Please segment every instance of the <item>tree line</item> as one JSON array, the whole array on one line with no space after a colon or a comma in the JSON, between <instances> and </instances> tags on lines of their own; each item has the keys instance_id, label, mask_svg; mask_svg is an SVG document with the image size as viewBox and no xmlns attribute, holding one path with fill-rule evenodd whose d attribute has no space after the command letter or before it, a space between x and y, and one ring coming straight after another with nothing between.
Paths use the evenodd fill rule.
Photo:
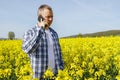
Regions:
<instances>
[{"instance_id":1,"label":"tree line","mask_svg":"<svg viewBox=\"0 0 120 80\"><path fill-rule=\"evenodd\" d=\"M76 35L74 35L63 37L61 38L71 38L84 37L96 37L109 36L120 36L120 30L107 30L109 31L104 31L93 33L82 34L80 33Z\"/></svg>"},{"instance_id":2,"label":"tree line","mask_svg":"<svg viewBox=\"0 0 120 80\"><path fill-rule=\"evenodd\" d=\"M96 32L97 33L85 34L81 36L85 37L95 37L108 36L120 36L120 30L110 30L108 31Z\"/></svg>"}]
</instances>

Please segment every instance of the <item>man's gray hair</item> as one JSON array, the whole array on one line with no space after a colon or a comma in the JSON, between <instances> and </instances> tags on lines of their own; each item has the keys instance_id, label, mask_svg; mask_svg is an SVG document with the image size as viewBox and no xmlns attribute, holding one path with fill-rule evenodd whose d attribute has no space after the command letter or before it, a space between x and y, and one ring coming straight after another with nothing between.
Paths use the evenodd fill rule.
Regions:
<instances>
[{"instance_id":1,"label":"man's gray hair","mask_svg":"<svg viewBox=\"0 0 120 80\"><path fill-rule=\"evenodd\" d=\"M37 16L38 14L38 16L42 13L39 13L39 10L41 12L42 10L47 9L51 11L52 13L53 11L52 9L49 5L45 4L44 4L42 5L38 8Z\"/></svg>"},{"instance_id":2,"label":"man's gray hair","mask_svg":"<svg viewBox=\"0 0 120 80\"><path fill-rule=\"evenodd\" d=\"M52 11L52 9L49 5L45 4L41 5L38 9L38 10L47 9L51 11Z\"/></svg>"}]
</instances>

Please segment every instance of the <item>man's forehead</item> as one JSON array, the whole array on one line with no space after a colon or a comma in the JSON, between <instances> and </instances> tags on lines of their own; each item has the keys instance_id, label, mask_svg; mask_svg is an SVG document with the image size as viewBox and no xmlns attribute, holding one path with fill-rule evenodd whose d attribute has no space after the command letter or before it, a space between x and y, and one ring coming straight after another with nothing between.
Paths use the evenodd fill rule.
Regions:
<instances>
[{"instance_id":1,"label":"man's forehead","mask_svg":"<svg viewBox=\"0 0 120 80\"><path fill-rule=\"evenodd\" d=\"M45 9L44 10L40 10L40 13L46 15L51 14L52 16L53 12L51 10Z\"/></svg>"},{"instance_id":2,"label":"man's forehead","mask_svg":"<svg viewBox=\"0 0 120 80\"><path fill-rule=\"evenodd\" d=\"M39 9L40 12L46 12L44 11L52 12L52 11L46 8L42 8L44 9Z\"/></svg>"}]
</instances>

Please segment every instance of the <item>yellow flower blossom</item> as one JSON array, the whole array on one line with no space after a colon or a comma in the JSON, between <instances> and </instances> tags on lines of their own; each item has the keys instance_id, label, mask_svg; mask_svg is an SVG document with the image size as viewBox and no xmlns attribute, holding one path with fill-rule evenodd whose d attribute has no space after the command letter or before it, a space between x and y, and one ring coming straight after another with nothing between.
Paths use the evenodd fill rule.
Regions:
<instances>
[{"instance_id":1,"label":"yellow flower blossom","mask_svg":"<svg viewBox=\"0 0 120 80\"><path fill-rule=\"evenodd\" d=\"M55 77L52 72L53 71L47 70L45 73L45 78L53 78L56 80L80 80L84 78L86 80L99 80L104 78L106 80L110 80L114 78L114 79L120 80L120 37L118 36L115 37L101 37L89 38L91 37L85 38L74 38L60 39L61 48L62 52L63 59L65 64L64 65L65 69L63 70L59 70L57 75ZM22 41L20 40L1 40L0 43L0 80L12 80L13 78L17 80L39 80L36 78L37 79L32 79L32 75L34 74L30 65L30 61L27 54L23 52L21 47L22 45Z\"/></svg>"},{"instance_id":2,"label":"yellow flower blossom","mask_svg":"<svg viewBox=\"0 0 120 80\"><path fill-rule=\"evenodd\" d=\"M54 76L53 70L52 72L52 69L49 68L49 70L48 68L44 74L44 78L54 79L53 75Z\"/></svg>"}]
</instances>

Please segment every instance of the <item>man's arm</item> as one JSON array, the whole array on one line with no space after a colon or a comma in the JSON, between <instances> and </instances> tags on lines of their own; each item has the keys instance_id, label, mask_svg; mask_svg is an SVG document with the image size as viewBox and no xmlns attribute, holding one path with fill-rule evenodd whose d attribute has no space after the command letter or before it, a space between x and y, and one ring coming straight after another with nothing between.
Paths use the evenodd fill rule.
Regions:
<instances>
[{"instance_id":1,"label":"man's arm","mask_svg":"<svg viewBox=\"0 0 120 80\"><path fill-rule=\"evenodd\" d=\"M26 32L25 33L23 37L23 41L22 46L23 51L29 54L30 52L34 52L37 48L39 45L39 41L42 36L43 32L43 28L40 28L40 30L36 32L33 30L33 29Z\"/></svg>"}]
</instances>

